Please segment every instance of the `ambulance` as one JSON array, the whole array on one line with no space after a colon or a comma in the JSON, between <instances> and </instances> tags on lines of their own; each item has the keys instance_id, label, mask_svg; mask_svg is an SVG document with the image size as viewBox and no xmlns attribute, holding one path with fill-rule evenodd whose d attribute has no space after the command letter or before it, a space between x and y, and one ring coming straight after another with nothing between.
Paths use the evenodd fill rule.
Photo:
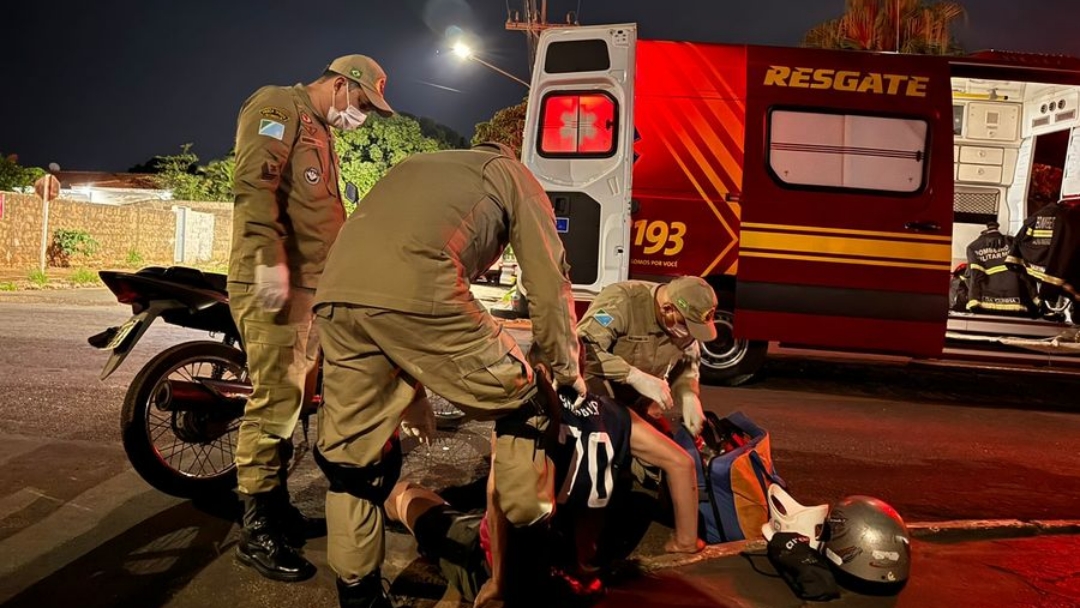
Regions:
<instances>
[{"instance_id":1,"label":"ambulance","mask_svg":"<svg viewBox=\"0 0 1080 608\"><path fill-rule=\"evenodd\" d=\"M665 281L677 275L699 275L711 283L719 296L718 340L703 345L703 377L712 383L739 384L758 372L768 353L824 351L895 356L908 360L1070 368L1080 363L1080 356L1037 348L1069 328L1065 323L1038 318L949 312L950 272L966 258L966 247L993 220L1009 235L1034 211L1027 199L1033 167L1046 164L1064 171L1062 197L1080 195L1080 59L988 51L960 58L638 39L636 24L552 28L541 35L529 95L522 158L549 194L567 254L577 302L583 308L606 285L628 279Z\"/></svg>"}]
</instances>

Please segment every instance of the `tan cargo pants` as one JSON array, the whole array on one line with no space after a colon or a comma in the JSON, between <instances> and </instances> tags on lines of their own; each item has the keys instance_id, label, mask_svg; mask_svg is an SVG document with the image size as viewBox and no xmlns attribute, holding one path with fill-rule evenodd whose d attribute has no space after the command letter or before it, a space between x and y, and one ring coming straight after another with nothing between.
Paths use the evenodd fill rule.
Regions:
<instances>
[{"instance_id":1,"label":"tan cargo pants","mask_svg":"<svg viewBox=\"0 0 1080 608\"><path fill-rule=\"evenodd\" d=\"M292 286L286 306L276 314L266 311L254 296L254 285L230 281L227 286L232 314L241 334L247 358L247 366L253 390L240 425L236 453L239 491L245 494L268 492L278 486L283 467L281 448L282 442L290 439L297 423L305 394L313 389L314 367L318 352L318 335L312 329L314 290Z\"/></svg>"},{"instance_id":2,"label":"tan cargo pants","mask_svg":"<svg viewBox=\"0 0 1080 608\"><path fill-rule=\"evenodd\" d=\"M362 467L378 462L388 439L397 431L403 412L412 401L420 385L454 403L474 419L495 419L515 411L535 393L533 374L515 341L486 313L478 313L432 317L365 307L325 304L316 310L316 323L324 356L323 401L318 420L318 450L329 462ZM513 525L527 525L542 520L554 510L553 469L543 450L532 440L502 434L496 439L493 469L499 503ZM340 578L351 583L381 567L385 553L382 507L347 493L327 492L328 562ZM529 425L544 429L546 419L534 416Z\"/></svg>"}]
</instances>

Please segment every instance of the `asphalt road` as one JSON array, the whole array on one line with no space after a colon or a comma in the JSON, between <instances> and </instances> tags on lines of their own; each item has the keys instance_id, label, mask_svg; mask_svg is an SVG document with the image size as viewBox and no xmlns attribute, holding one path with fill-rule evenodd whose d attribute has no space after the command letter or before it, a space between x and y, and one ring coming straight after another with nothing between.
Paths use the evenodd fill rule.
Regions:
<instances>
[{"instance_id":1,"label":"asphalt road","mask_svg":"<svg viewBox=\"0 0 1080 608\"><path fill-rule=\"evenodd\" d=\"M235 504L196 505L155 492L130 469L119 441L119 411L127 385L144 362L169 344L206 335L159 325L151 329L119 371L103 383L97 378L106 356L86 345L85 337L126 320L128 312L99 291L71 294L0 294L0 539L0 603L12 606L50 606L74 596L85 606L193 606L219 592L221 580L236 581L235 606L264 605L257 599L271 592L276 603L333 604L332 577L325 565L325 541L309 544L309 555L321 568L315 580L291 587L269 583L233 564L229 553L236 533L229 519ZM739 409L771 431L774 459L793 496L807 505L831 501L848 494L870 494L891 503L908 522L990 518L1080 519L1080 380L798 360L771 361L762 380L743 388L704 388L705 407L722 415ZM483 472L487 428L473 424L454 436L453 444L412 451L405 472L435 486L463 482ZM293 491L305 512L318 513L326 485L307 459L294 476ZM415 566L408 539L397 537L391 541L391 573Z\"/></svg>"}]
</instances>

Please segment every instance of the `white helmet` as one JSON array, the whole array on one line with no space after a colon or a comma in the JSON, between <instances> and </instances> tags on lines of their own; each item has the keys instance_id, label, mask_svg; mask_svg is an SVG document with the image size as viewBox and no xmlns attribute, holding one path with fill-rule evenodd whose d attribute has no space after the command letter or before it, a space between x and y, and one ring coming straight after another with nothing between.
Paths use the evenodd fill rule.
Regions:
<instances>
[{"instance_id":1,"label":"white helmet","mask_svg":"<svg viewBox=\"0 0 1080 608\"><path fill-rule=\"evenodd\" d=\"M771 540L776 532L790 532L800 534L808 538L810 546L813 550L818 550L821 544L821 539L824 523L829 511L829 504L810 506L801 505L777 484L770 484L768 491L768 497L770 520L762 526L762 533L766 540Z\"/></svg>"}]
</instances>

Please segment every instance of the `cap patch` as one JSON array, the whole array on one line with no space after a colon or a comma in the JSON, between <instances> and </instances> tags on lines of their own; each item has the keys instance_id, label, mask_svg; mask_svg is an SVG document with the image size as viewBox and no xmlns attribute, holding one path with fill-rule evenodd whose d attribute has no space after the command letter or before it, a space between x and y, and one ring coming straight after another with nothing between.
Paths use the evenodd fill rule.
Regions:
<instances>
[{"instance_id":1,"label":"cap patch","mask_svg":"<svg viewBox=\"0 0 1080 608\"><path fill-rule=\"evenodd\" d=\"M362 71L356 68L352 68L349 73L352 77L356 78L360 78L362 75Z\"/></svg>"}]
</instances>

